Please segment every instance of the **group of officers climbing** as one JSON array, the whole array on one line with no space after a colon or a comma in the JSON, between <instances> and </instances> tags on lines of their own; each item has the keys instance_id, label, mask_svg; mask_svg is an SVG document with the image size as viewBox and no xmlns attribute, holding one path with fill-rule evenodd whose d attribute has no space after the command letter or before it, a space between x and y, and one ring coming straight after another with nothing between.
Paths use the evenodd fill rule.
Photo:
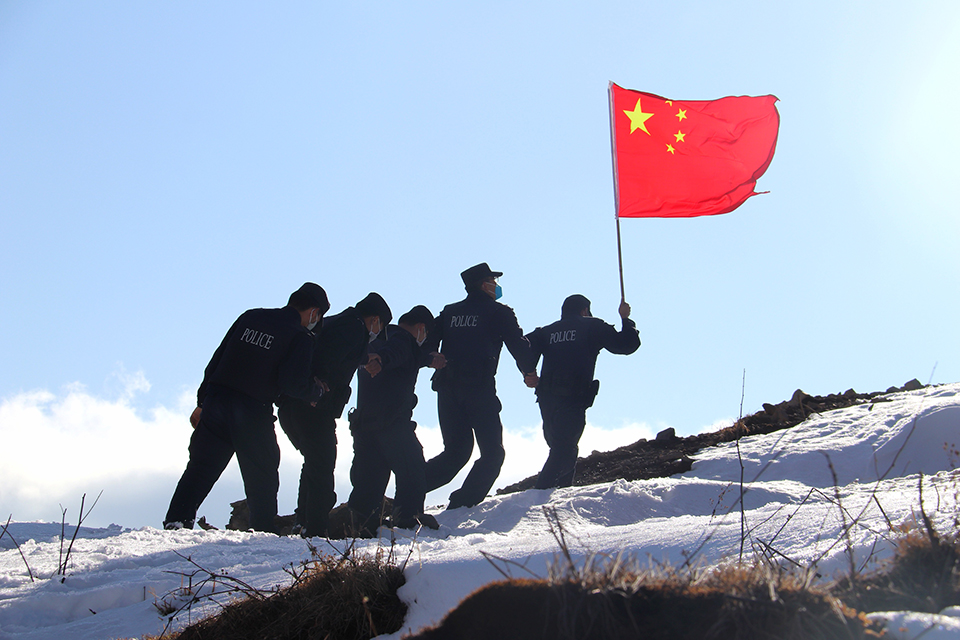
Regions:
<instances>
[{"instance_id":1,"label":"group of officers climbing","mask_svg":"<svg viewBox=\"0 0 960 640\"><path fill-rule=\"evenodd\" d=\"M274 404L282 429L303 457L294 530L304 537L325 536L336 500L334 476L337 448L336 425L350 399L352 378L357 374L357 402L348 417L354 448L348 505L358 531L375 531L391 472L396 488L390 526L400 528L439 527L435 517L424 512L425 494L451 482L470 460L475 440L480 452L461 487L450 495L448 509L476 506L487 496L499 474L505 456L495 379L501 350L505 344L529 388L535 388L549 454L534 486L539 489L572 486L586 410L592 405L600 383L593 378L597 356L602 349L618 354L632 354L641 344L626 301L620 303L621 329L591 316L589 299L575 294L563 301L560 320L524 335L512 309L500 302L499 273L483 262L460 273L468 296L446 307L435 317L424 305L415 306L392 323L392 312L380 294L372 293L337 315L324 317L330 307L324 288L311 282L301 286L281 309L249 309L236 320L207 364L190 421L194 428L189 445L189 461L174 493L163 524L166 529L192 528L199 508L235 453L240 468L253 530L277 533L280 452L274 429ZM415 387L420 368L433 367L432 388L436 390L443 451L427 461L414 430Z\"/></svg>"}]
</instances>

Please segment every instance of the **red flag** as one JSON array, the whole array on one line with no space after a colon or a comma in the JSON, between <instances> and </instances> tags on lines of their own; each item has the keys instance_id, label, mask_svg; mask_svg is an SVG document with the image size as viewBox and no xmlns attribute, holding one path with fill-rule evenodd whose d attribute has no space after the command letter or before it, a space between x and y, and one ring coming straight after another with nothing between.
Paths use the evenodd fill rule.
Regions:
<instances>
[{"instance_id":1,"label":"red flag","mask_svg":"<svg viewBox=\"0 0 960 640\"><path fill-rule=\"evenodd\" d=\"M779 115L775 106L777 98L771 95L756 97L727 97L711 101L672 101L653 94L627 90L610 82L611 130L614 160L617 217L689 217L727 213L735 209L755 193L754 188L773 158L778 134Z\"/></svg>"}]
</instances>

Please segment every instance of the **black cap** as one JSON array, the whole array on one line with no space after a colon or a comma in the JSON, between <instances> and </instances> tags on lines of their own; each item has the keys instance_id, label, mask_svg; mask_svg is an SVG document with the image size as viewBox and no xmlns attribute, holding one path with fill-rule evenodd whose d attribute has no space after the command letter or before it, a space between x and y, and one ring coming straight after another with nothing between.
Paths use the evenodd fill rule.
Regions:
<instances>
[{"instance_id":1,"label":"black cap","mask_svg":"<svg viewBox=\"0 0 960 640\"><path fill-rule=\"evenodd\" d=\"M375 316L379 316L381 321L384 325L389 324L392 319L392 314L390 309L385 300L377 293L371 292L362 300L355 305L355 309L357 310L361 317Z\"/></svg>"},{"instance_id":2,"label":"black cap","mask_svg":"<svg viewBox=\"0 0 960 640\"><path fill-rule=\"evenodd\" d=\"M590 300L584 296L579 294L574 294L565 299L562 305L561 318L565 318L573 316L579 316L584 309L588 310L586 315L590 315Z\"/></svg>"},{"instance_id":3,"label":"black cap","mask_svg":"<svg viewBox=\"0 0 960 640\"><path fill-rule=\"evenodd\" d=\"M421 323L425 323L428 333L432 328L435 319L428 308L422 305L417 305L400 317L399 322L403 324L413 325Z\"/></svg>"},{"instance_id":4,"label":"black cap","mask_svg":"<svg viewBox=\"0 0 960 640\"><path fill-rule=\"evenodd\" d=\"M301 309L305 309L317 307L324 313L329 310L330 306L325 290L320 286L311 282L305 282L298 290L291 294L288 304Z\"/></svg>"},{"instance_id":5,"label":"black cap","mask_svg":"<svg viewBox=\"0 0 960 640\"><path fill-rule=\"evenodd\" d=\"M483 262L469 268L461 273L461 277L465 285L469 288L491 277L498 278L504 273L491 270L487 263Z\"/></svg>"}]
</instances>

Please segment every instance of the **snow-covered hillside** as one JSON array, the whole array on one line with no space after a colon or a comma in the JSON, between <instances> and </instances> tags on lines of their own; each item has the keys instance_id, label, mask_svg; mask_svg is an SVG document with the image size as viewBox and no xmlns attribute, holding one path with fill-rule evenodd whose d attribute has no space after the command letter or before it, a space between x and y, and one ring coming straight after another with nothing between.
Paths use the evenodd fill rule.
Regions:
<instances>
[{"instance_id":1,"label":"snow-covered hillside","mask_svg":"<svg viewBox=\"0 0 960 640\"><path fill-rule=\"evenodd\" d=\"M739 441L698 453L692 472L671 478L545 491L534 490L491 498L471 510L435 511L441 530L419 532L381 530L382 538L358 543L367 550L395 542L394 553L407 559L406 582L399 594L410 606L405 628L391 638L438 621L468 593L508 571L518 576L545 575L558 546L548 529L544 506L557 510L572 549L579 554L626 551L639 557L683 563L692 552L707 563L738 556L741 540L740 477L743 468L745 519L749 542L766 544L804 566L814 563L825 577L841 571L849 564L839 535L843 522L835 501L836 491L848 513L859 514L859 524L852 532L857 562L890 554L879 534L912 518L918 507L920 472L923 476L924 508L938 526L946 528L956 511L955 445L960 438L960 383L883 396L870 403L816 415L792 429ZM181 575L190 566L181 554L214 573L224 571L260 588L289 582L283 567L311 557L305 540L225 531L169 531L115 527L81 530L70 557L66 580L56 576L61 551L59 523L12 523L8 529L21 548L15 548L9 535L0 539L0 639L67 638L95 640L160 632L164 624L153 602L181 586ZM960 618L902 613L888 615L890 638L913 638L933 624L924 639L960 638ZM321 541L319 549L342 548L342 543ZM175 624L188 624L186 612Z\"/></svg>"}]
</instances>

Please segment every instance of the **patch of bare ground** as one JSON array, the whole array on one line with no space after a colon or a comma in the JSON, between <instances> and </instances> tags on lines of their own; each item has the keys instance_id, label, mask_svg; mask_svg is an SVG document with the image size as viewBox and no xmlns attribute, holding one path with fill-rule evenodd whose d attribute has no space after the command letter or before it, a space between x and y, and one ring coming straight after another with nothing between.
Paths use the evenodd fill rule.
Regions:
<instances>
[{"instance_id":1,"label":"patch of bare ground","mask_svg":"<svg viewBox=\"0 0 960 640\"><path fill-rule=\"evenodd\" d=\"M608 452L593 452L587 457L578 459L574 486L583 486L613 481L618 479L637 480L665 477L690 471L693 461L691 456L702 449L746 436L769 433L798 425L810 415L860 404L883 402L885 395L895 392L920 389L924 386L915 379L898 388L893 386L885 392L859 393L851 389L843 393L824 396L811 396L798 389L790 399L775 405L764 403L762 411L743 417L732 425L714 432L678 438L671 428L658 434L655 440L641 439L634 443ZM531 476L514 484L498 489L497 494L502 495L534 488L536 476Z\"/></svg>"},{"instance_id":2,"label":"patch of bare ground","mask_svg":"<svg viewBox=\"0 0 960 640\"><path fill-rule=\"evenodd\" d=\"M702 575L665 574L660 576L626 573L619 576L618 584L593 587L574 580L557 581L514 579L491 583L471 594L438 625L407 638L422 640L522 640L550 639L611 640L643 638L653 640L756 639L813 640L865 638L877 633L863 615L848 607L827 592L806 587L799 581L771 574L763 566L718 568Z\"/></svg>"},{"instance_id":3,"label":"patch of bare ground","mask_svg":"<svg viewBox=\"0 0 960 640\"><path fill-rule=\"evenodd\" d=\"M490 583L470 594L437 625L404 638L408 640L478 640L492 638L499 640L623 640L641 638L656 640L848 640L880 636L883 629L832 593L830 586L813 586L811 582L816 573L784 567L763 559L748 563L729 563L707 569L685 565L680 568L658 565L640 569L636 562L617 555L594 554L577 563L568 551L557 512L546 509L552 532L562 550L547 579L511 579Z\"/></svg>"}]
</instances>

